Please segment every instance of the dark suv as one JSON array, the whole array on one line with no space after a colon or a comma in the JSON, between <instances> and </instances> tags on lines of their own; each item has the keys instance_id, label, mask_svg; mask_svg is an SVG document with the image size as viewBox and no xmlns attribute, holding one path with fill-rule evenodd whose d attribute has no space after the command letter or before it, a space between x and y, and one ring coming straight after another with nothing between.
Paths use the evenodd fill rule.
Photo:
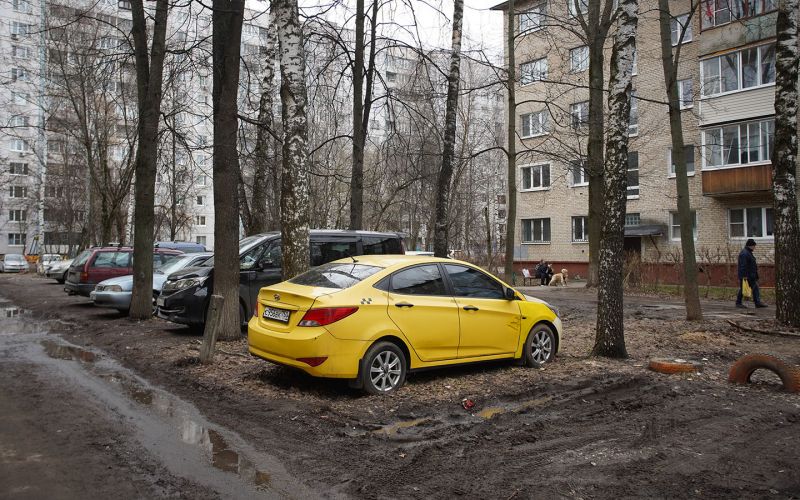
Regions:
<instances>
[{"instance_id":1,"label":"dark suv","mask_svg":"<svg viewBox=\"0 0 800 500\"><path fill-rule=\"evenodd\" d=\"M213 290L213 272L214 258L210 258L201 267L187 268L170 275L164 285L157 301L158 317L177 323L185 324L200 329L204 324L209 298ZM245 325L251 314L260 289L282 281L281 256L281 237L278 232L247 237L240 241L240 271L239 304L241 326ZM361 231L326 230L311 230L310 235L311 266L316 266L348 256L379 254L404 254L404 247L401 234Z\"/></svg>"}]
</instances>

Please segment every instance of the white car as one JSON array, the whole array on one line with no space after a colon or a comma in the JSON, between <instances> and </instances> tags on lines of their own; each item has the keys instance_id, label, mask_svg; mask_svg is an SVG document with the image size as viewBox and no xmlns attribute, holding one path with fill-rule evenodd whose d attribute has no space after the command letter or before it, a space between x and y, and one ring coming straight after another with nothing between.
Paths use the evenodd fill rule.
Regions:
<instances>
[{"instance_id":1,"label":"white car","mask_svg":"<svg viewBox=\"0 0 800 500\"><path fill-rule=\"evenodd\" d=\"M28 271L29 265L24 256L20 254L6 254L2 262L0 262L0 271L5 273L8 272L23 272Z\"/></svg>"},{"instance_id":2,"label":"white car","mask_svg":"<svg viewBox=\"0 0 800 500\"><path fill-rule=\"evenodd\" d=\"M69 259L53 263L48 270L44 273L46 277L54 279L59 283L63 284L65 281L70 267L74 259Z\"/></svg>"},{"instance_id":3,"label":"white car","mask_svg":"<svg viewBox=\"0 0 800 500\"><path fill-rule=\"evenodd\" d=\"M62 256L58 254L43 254L40 258L37 264L37 274L43 275L55 264L62 261Z\"/></svg>"}]
</instances>

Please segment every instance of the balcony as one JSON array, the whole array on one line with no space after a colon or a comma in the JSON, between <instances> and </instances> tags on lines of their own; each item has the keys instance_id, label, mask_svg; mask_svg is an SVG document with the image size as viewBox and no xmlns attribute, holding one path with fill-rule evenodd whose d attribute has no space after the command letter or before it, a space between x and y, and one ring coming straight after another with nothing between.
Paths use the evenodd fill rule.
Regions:
<instances>
[{"instance_id":1,"label":"balcony","mask_svg":"<svg viewBox=\"0 0 800 500\"><path fill-rule=\"evenodd\" d=\"M702 175L702 190L704 196L724 196L748 193L762 193L772 191L772 168L771 164L756 165L714 170L703 170Z\"/></svg>"}]
</instances>

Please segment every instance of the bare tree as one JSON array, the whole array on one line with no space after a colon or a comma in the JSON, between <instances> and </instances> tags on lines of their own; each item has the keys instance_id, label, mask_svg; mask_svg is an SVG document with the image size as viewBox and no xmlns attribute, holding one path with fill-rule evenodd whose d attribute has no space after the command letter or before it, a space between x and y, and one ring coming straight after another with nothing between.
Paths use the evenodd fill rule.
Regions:
<instances>
[{"instance_id":1,"label":"bare tree","mask_svg":"<svg viewBox=\"0 0 800 500\"><path fill-rule=\"evenodd\" d=\"M516 178L516 102L515 87L516 83L515 30L516 21L515 0L509 0L506 39L507 71L506 87L507 93L507 166L507 221L504 272L506 280L511 280L514 271L513 267L515 236L517 193Z\"/></svg>"},{"instance_id":2,"label":"bare tree","mask_svg":"<svg viewBox=\"0 0 800 500\"><path fill-rule=\"evenodd\" d=\"M240 67L240 50L245 0L213 0L213 34L212 47L213 69L213 121L214 125L213 184L215 219L214 237L215 241L214 293L225 297L218 332L219 339L234 339L240 336L241 323L239 297L239 261L238 257L239 213L238 191L239 163L237 147L238 115L237 111Z\"/></svg>"},{"instance_id":3,"label":"bare tree","mask_svg":"<svg viewBox=\"0 0 800 500\"><path fill-rule=\"evenodd\" d=\"M672 162L675 166L678 216L680 221L681 243L683 259L684 293L687 320L702 320L702 310L699 298L699 294L694 236L694 219L692 215L684 145L683 128L681 120L681 96L679 95L677 71L681 53L683 40L696 9L692 7L683 24L670 15L669 0L658 0L662 63L665 80L672 146ZM678 23L679 33L677 47L673 50L671 26L673 22Z\"/></svg>"},{"instance_id":4,"label":"bare tree","mask_svg":"<svg viewBox=\"0 0 800 500\"><path fill-rule=\"evenodd\" d=\"M800 325L800 243L800 225L798 218L797 181L798 137L798 67L800 60L798 53L798 20L800 5L797 0L780 0L778 9L776 50L775 129L775 138L772 162L774 167L773 178L773 188L775 221L776 317L779 322L796 327Z\"/></svg>"},{"instance_id":5,"label":"bare tree","mask_svg":"<svg viewBox=\"0 0 800 500\"><path fill-rule=\"evenodd\" d=\"M305 79L305 65L303 35L300 23L297 0L278 0L273 5L278 36L280 56L282 116L284 135L283 144L281 206L282 269L284 280L306 271L310 264L309 241L309 224L308 157L306 104L307 98Z\"/></svg>"},{"instance_id":6,"label":"bare tree","mask_svg":"<svg viewBox=\"0 0 800 500\"><path fill-rule=\"evenodd\" d=\"M158 154L158 132L163 82L162 78L166 45L166 27L169 6L167 0L157 0L154 19L152 44L148 47L147 24L142 0L132 0L132 32L136 71L139 117L135 175L135 189L133 286L129 315L136 319L147 319L153 315L152 290L153 264L155 186Z\"/></svg>"},{"instance_id":7,"label":"bare tree","mask_svg":"<svg viewBox=\"0 0 800 500\"><path fill-rule=\"evenodd\" d=\"M448 226L450 222L449 204L451 193L451 185L453 170L453 157L455 153L456 128L459 94L461 47L463 11L463 0L455 0L452 23L452 42L445 117L445 127L442 160L437 182L437 192L435 208L436 218L434 228L434 254L439 257L447 257L449 241L448 234Z\"/></svg>"},{"instance_id":8,"label":"bare tree","mask_svg":"<svg viewBox=\"0 0 800 500\"><path fill-rule=\"evenodd\" d=\"M621 0L619 7L619 17L611 58L608 106L610 111L605 163L604 182L605 186L603 228L600 249L600 258L596 337L593 354L611 357L627 357L624 336L623 313L623 276L621 272L623 261L624 222L626 210L627 170L628 160L628 133L630 118L632 79L636 44L635 38L638 22L638 0Z\"/></svg>"}]
</instances>

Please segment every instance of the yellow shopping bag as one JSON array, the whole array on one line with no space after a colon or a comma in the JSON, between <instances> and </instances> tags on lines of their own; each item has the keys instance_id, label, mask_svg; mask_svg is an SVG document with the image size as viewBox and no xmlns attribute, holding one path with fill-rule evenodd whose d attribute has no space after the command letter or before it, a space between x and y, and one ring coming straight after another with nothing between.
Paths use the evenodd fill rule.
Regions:
<instances>
[{"instance_id":1,"label":"yellow shopping bag","mask_svg":"<svg viewBox=\"0 0 800 500\"><path fill-rule=\"evenodd\" d=\"M752 290L747 279L743 279L742 282L742 294L744 298L751 299L752 297Z\"/></svg>"}]
</instances>

